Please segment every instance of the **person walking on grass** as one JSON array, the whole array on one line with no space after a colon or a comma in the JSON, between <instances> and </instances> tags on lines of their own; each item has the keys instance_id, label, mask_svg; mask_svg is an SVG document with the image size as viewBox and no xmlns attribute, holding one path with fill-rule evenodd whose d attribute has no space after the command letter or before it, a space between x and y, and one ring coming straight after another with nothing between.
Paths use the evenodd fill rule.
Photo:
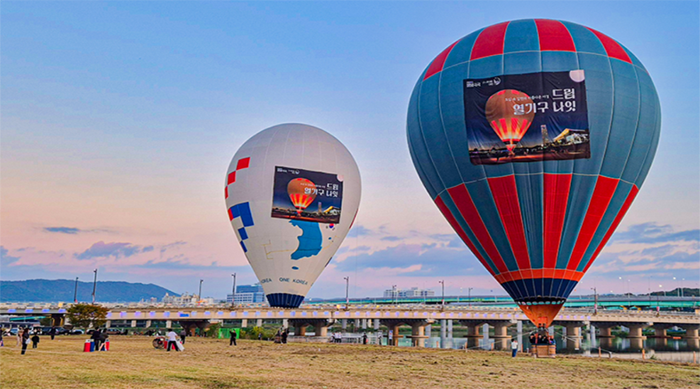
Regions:
<instances>
[{"instance_id":1,"label":"person walking on grass","mask_svg":"<svg viewBox=\"0 0 700 389\"><path fill-rule=\"evenodd\" d=\"M20 328L18 328L18 331L16 337L16 347L20 347L22 344L22 329Z\"/></svg>"},{"instance_id":2,"label":"person walking on grass","mask_svg":"<svg viewBox=\"0 0 700 389\"><path fill-rule=\"evenodd\" d=\"M519 347L517 340L513 339L511 342L512 358L516 357Z\"/></svg>"},{"instance_id":3,"label":"person walking on grass","mask_svg":"<svg viewBox=\"0 0 700 389\"><path fill-rule=\"evenodd\" d=\"M175 350L179 352L179 348L178 348L176 343L177 341L177 335L171 328L168 333L166 335L168 340L167 344L166 351L170 351L171 347L175 349Z\"/></svg>"},{"instance_id":4,"label":"person walking on grass","mask_svg":"<svg viewBox=\"0 0 700 389\"><path fill-rule=\"evenodd\" d=\"M181 342L184 346L185 343L185 341L187 334L187 332L184 328L180 333Z\"/></svg>"},{"instance_id":5,"label":"person walking on grass","mask_svg":"<svg viewBox=\"0 0 700 389\"><path fill-rule=\"evenodd\" d=\"M25 328L21 335L21 338L22 350L21 354L24 355L26 352L27 347L30 341L30 337L29 330L28 328Z\"/></svg>"},{"instance_id":6,"label":"person walking on grass","mask_svg":"<svg viewBox=\"0 0 700 389\"><path fill-rule=\"evenodd\" d=\"M36 349L40 340L40 338L36 332L35 332L33 336L31 337L32 347L34 349Z\"/></svg>"},{"instance_id":7,"label":"person walking on grass","mask_svg":"<svg viewBox=\"0 0 700 389\"><path fill-rule=\"evenodd\" d=\"M56 334L56 328L54 327L53 326L49 332L49 334L51 338L51 340L54 340L54 338Z\"/></svg>"},{"instance_id":8,"label":"person walking on grass","mask_svg":"<svg viewBox=\"0 0 700 389\"><path fill-rule=\"evenodd\" d=\"M94 329L91 335L91 339L93 340L94 344L94 348L96 351L99 350L101 342L102 335L100 330L98 329Z\"/></svg>"},{"instance_id":9,"label":"person walking on grass","mask_svg":"<svg viewBox=\"0 0 700 389\"><path fill-rule=\"evenodd\" d=\"M236 340L237 336L237 332L234 330L230 330L230 342L229 346L233 345L236 346L237 346Z\"/></svg>"}]
</instances>

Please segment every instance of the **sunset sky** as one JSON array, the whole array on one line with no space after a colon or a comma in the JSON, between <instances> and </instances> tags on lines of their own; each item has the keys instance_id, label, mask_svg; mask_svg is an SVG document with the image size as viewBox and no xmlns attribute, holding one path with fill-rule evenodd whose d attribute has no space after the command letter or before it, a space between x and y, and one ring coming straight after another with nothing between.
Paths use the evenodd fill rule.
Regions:
<instances>
[{"instance_id":1,"label":"sunset sky","mask_svg":"<svg viewBox=\"0 0 700 389\"><path fill-rule=\"evenodd\" d=\"M662 107L662 134L654 165L638 197L612 239L573 294L587 294L595 286L600 293L672 289L681 285L699 288L700 254L700 6L697 1L665 2L472 2L243 3L235 2L3 2L0 12L0 115L0 243L2 280L76 278L91 282L93 269L99 268L99 279L154 283L179 293L197 291L199 278L204 279L203 295L222 298L231 290L231 273L237 272L239 285L256 281L227 219L223 193L224 178L230 159L243 142L261 130L279 123L300 122L323 128L344 143L358 163L364 184L358 217L343 246L310 291L309 297L344 297L346 275L350 277L350 296L377 296L393 285L437 289L444 278L447 293L498 294L505 294L451 229L424 189L410 160L405 133L408 101L415 82L434 57L455 40L485 26L512 19L547 18L566 20L594 28L621 42L642 61L655 82Z\"/></svg>"}]
</instances>

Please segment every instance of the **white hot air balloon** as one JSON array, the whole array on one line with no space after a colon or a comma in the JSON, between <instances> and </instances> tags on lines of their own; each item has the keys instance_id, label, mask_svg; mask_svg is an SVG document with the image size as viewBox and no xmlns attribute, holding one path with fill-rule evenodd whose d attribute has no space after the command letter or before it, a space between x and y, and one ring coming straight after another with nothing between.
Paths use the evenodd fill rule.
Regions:
<instances>
[{"instance_id":1,"label":"white hot air balloon","mask_svg":"<svg viewBox=\"0 0 700 389\"><path fill-rule=\"evenodd\" d=\"M298 307L314 282L328 264L347 234L355 218L360 201L361 185L359 170L352 156L342 143L322 129L302 124L282 124L261 131L243 144L233 157L227 172L225 195L228 215L241 247L263 287L270 305L278 307Z\"/></svg>"}]
</instances>

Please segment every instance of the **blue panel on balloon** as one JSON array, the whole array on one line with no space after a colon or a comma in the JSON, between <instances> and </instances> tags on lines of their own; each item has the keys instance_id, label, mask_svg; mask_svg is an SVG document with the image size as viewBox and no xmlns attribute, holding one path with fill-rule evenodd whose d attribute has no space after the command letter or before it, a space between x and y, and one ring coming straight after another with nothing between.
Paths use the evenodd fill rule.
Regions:
<instances>
[{"instance_id":1,"label":"blue panel on balloon","mask_svg":"<svg viewBox=\"0 0 700 389\"><path fill-rule=\"evenodd\" d=\"M292 308L298 308L304 300L304 296L284 293L274 293L266 295L268 302L271 307Z\"/></svg>"}]
</instances>

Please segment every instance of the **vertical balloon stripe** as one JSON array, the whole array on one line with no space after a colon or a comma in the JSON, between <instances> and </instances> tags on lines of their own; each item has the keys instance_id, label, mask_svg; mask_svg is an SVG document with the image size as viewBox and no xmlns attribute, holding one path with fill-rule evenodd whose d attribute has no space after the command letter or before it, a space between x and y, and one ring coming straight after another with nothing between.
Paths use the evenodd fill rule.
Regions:
<instances>
[{"instance_id":1,"label":"vertical balloon stripe","mask_svg":"<svg viewBox=\"0 0 700 389\"><path fill-rule=\"evenodd\" d=\"M424 76L423 80L424 80L441 71L442 71L445 62L449 54L454 47L459 41L459 40L451 45L438 55L429 66Z\"/></svg>"},{"instance_id":2,"label":"vertical balloon stripe","mask_svg":"<svg viewBox=\"0 0 700 389\"><path fill-rule=\"evenodd\" d=\"M555 268L565 219L572 174L544 174L544 254L544 269L551 269Z\"/></svg>"},{"instance_id":3,"label":"vertical balloon stripe","mask_svg":"<svg viewBox=\"0 0 700 389\"><path fill-rule=\"evenodd\" d=\"M490 56L503 54L504 48L504 41L505 35L509 22L505 22L485 28L479 35L472 50L470 59L473 60Z\"/></svg>"},{"instance_id":4,"label":"vertical balloon stripe","mask_svg":"<svg viewBox=\"0 0 700 389\"><path fill-rule=\"evenodd\" d=\"M602 219L618 184L619 179L615 179L599 176L585 217L570 259L567 268L569 270L576 270Z\"/></svg>"},{"instance_id":5,"label":"vertical balloon stripe","mask_svg":"<svg viewBox=\"0 0 700 389\"><path fill-rule=\"evenodd\" d=\"M448 193L458 209L461 215L469 227L474 233L478 241L484 248L489 257L495 265L499 273L507 272L508 270L487 229L477 209L474 204L470 195L465 185L459 185L448 189Z\"/></svg>"},{"instance_id":6,"label":"vertical balloon stripe","mask_svg":"<svg viewBox=\"0 0 700 389\"><path fill-rule=\"evenodd\" d=\"M458 235L474 254L485 268L494 276L496 276L496 272L486 260L456 220L452 213L445 204L441 197L437 197L435 200L436 204L449 223Z\"/></svg>"},{"instance_id":7,"label":"vertical balloon stripe","mask_svg":"<svg viewBox=\"0 0 700 389\"><path fill-rule=\"evenodd\" d=\"M610 227L604 237L602 241L599 245L586 266L583 270L584 274L585 273L603 249L622 220L629 209L639 191L638 186L632 186L632 188L626 199L624 204Z\"/></svg>"},{"instance_id":8,"label":"vertical balloon stripe","mask_svg":"<svg viewBox=\"0 0 700 389\"><path fill-rule=\"evenodd\" d=\"M561 22L553 20L536 19L537 30L541 51L577 51L572 37L567 28Z\"/></svg>"},{"instance_id":9,"label":"vertical balloon stripe","mask_svg":"<svg viewBox=\"0 0 700 389\"><path fill-rule=\"evenodd\" d=\"M539 50L539 44L537 34L537 28L535 22L532 20L517 20L510 22L506 31L504 46L504 53L519 53L527 51L531 52Z\"/></svg>"},{"instance_id":10,"label":"vertical balloon stripe","mask_svg":"<svg viewBox=\"0 0 700 389\"><path fill-rule=\"evenodd\" d=\"M597 36L601 43L604 47L609 57L614 58L621 60L625 62L632 63L630 58L620 44L608 36L588 27L591 32Z\"/></svg>"},{"instance_id":11,"label":"vertical balloon stripe","mask_svg":"<svg viewBox=\"0 0 700 389\"><path fill-rule=\"evenodd\" d=\"M514 174L509 176L494 178L488 178L488 182L502 222L510 245L517 262L520 270L531 269L527 245L525 237L521 211L518 196L518 191Z\"/></svg>"}]
</instances>

